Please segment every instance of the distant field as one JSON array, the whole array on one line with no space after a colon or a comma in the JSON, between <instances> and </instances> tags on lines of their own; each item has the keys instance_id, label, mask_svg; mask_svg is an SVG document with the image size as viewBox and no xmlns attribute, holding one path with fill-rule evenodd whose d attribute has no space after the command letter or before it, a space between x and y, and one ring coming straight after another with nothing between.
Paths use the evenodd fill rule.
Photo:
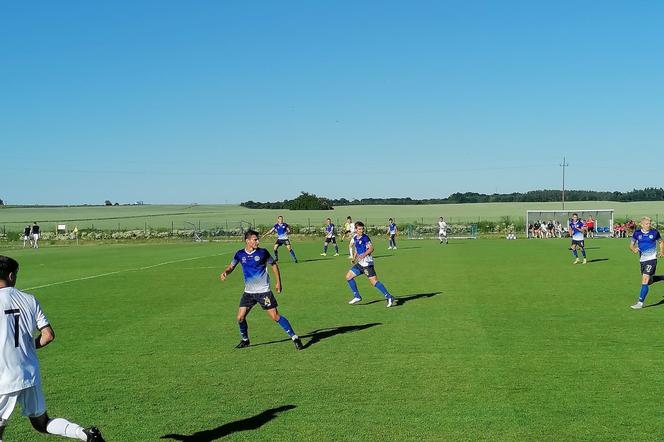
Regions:
<instances>
[{"instance_id":1,"label":"distant field","mask_svg":"<svg viewBox=\"0 0 664 442\"><path fill-rule=\"evenodd\" d=\"M524 218L526 209L560 209L561 203L488 203L482 204L420 205L404 206L353 206L339 207L331 211L296 211L249 209L236 205L169 205L69 207L39 208L8 207L0 209L0 229L9 232L18 232L28 223L38 221L44 229L54 230L57 223L67 224L71 229L75 224L81 229L125 230L151 228L167 228L186 229L191 228L191 224L206 229L237 226L240 221L246 221L252 224L267 225L273 223L277 215L284 214L287 223L305 225L322 225L325 217L331 217L336 224L341 223L348 215L371 224L384 224L389 217L395 218L398 223L423 223L432 224L442 215L450 222L497 221L507 216L517 220ZM618 219L629 217L636 218L643 215L657 216L664 221L664 204L660 202L620 203L599 201L601 202L566 203L566 209L613 208Z\"/></svg>"},{"instance_id":2,"label":"distant field","mask_svg":"<svg viewBox=\"0 0 664 442\"><path fill-rule=\"evenodd\" d=\"M661 440L664 428L660 404L664 386L661 373L664 283L653 285L646 303L653 308L631 311L640 287L638 258L627 251L627 240L608 239L587 240L589 264L573 266L567 240L453 241L446 247L434 241L400 241L398 251L387 250L386 239L375 238L377 275L403 304L387 310L383 296L362 277L357 282L364 301L352 307L347 304L352 295L343 277L350 265L346 257L320 257L321 243L294 241L300 264L293 264L284 250L282 257L284 292L277 296L280 310L290 321L308 348L298 353L283 331L257 307L248 318L252 347L234 350L239 338L235 316L243 285L241 269L222 284L217 277L241 243L130 244L0 249L21 262L18 286L36 294L56 331L57 341L40 352L48 412L87 425L98 424L111 442L188 441L478 441L636 441ZM51 441L34 431L17 409L5 434L8 441Z\"/></svg>"}]
</instances>

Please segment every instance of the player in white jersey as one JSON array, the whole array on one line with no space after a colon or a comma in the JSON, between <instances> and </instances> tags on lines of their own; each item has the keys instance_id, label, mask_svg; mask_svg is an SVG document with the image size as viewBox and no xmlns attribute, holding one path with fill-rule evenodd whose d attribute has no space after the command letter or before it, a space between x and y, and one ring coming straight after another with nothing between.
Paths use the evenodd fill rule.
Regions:
<instances>
[{"instance_id":1,"label":"player in white jersey","mask_svg":"<svg viewBox=\"0 0 664 442\"><path fill-rule=\"evenodd\" d=\"M447 243L448 245L447 230L448 226L443 217L440 217L438 222L438 226L439 230L438 238L441 245L444 241L446 245Z\"/></svg>"},{"instance_id":2,"label":"player in white jersey","mask_svg":"<svg viewBox=\"0 0 664 442\"><path fill-rule=\"evenodd\" d=\"M22 413L29 418L33 427L40 432L90 442L105 442L100 432L96 427L85 428L61 418L49 418L46 410L36 349L44 347L54 340L55 334L42 310L38 301L31 295L22 292L15 287L19 265L14 259L0 255L0 308L4 323L0 327L0 341L2 356L0 360L0 442L9 419L17 403L21 405ZM37 338L32 337L35 332L39 332Z\"/></svg>"},{"instance_id":3,"label":"player in white jersey","mask_svg":"<svg viewBox=\"0 0 664 442\"><path fill-rule=\"evenodd\" d=\"M349 215L346 222L344 225L344 238L347 234L348 235L351 242L355 234L355 223L353 223L352 219ZM353 260L353 247L352 243L350 244L349 245L349 259Z\"/></svg>"}]
</instances>

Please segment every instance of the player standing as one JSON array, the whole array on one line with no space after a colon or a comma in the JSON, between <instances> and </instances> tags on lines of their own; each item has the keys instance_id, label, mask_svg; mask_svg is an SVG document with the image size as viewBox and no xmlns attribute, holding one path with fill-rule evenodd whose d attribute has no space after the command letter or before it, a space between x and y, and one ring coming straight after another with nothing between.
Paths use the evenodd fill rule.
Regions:
<instances>
[{"instance_id":1,"label":"player standing","mask_svg":"<svg viewBox=\"0 0 664 442\"><path fill-rule=\"evenodd\" d=\"M326 235L324 242L324 246L323 253L321 253L321 256L327 256L327 251L328 245L331 241L334 244L335 252L334 256L339 256L339 252L337 243L336 238L335 227L330 218L326 218L326 225L325 229Z\"/></svg>"},{"instance_id":2,"label":"player standing","mask_svg":"<svg viewBox=\"0 0 664 442\"><path fill-rule=\"evenodd\" d=\"M24 228L23 243L23 248L25 248L28 241L30 242L30 246L33 247L33 242L31 234L31 227L32 226L28 225Z\"/></svg>"},{"instance_id":3,"label":"player standing","mask_svg":"<svg viewBox=\"0 0 664 442\"><path fill-rule=\"evenodd\" d=\"M568 231L570 236L572 239L572 243L571 248L573 255L575 258L574 264L578 264L580 260L578 256L577 248L580 247L582 252L583 260L583 264L587 263L585 248L584 243L584 222L578 218L577 213L573 213L569 223Z\"/></svg>"},{"instance_id":4,"label":"player standing","mask_svg":"<svg viewBox=\"0 0 664 442\"><path fill-rule=\"evenodd\" d=\"M295 333L286 317L280 315L277 309L278 303L270 288L270 281L266 266L270 264L276 280L275 285L276 293L281 293L282 288L279 268L276 261L272 258L267 249L259 248L259 241L258 232L249 229L245 234L245 248L237 251L231 262L220 276L221 281L225 281L227 277L235 268L237 264L241 264L245 281L245 290L242 296L237 316L238 325L240 330L241 341L235 348L243 348L248 347L250 343L246 318L253 306L258 303L268 316L280 325L292 340L297 350L302 350L303 346L299 338Z\"/></svg>"},{"instance_id":5,"label":"player standing","mask_svg":"<svg viewBox=\"0 0 664 442\"><path fill-rule=\"evenodd\" d=\"M38 243L38 242L40 235L40 227L35 220L31 228L31 236L33 240L33 248L37 249L39 248Z\"/></svg>"},{"instance_id":6,"label":"player standing","mask_svg":"<svg viewBox=\"0 0 664 442\"><path fill-rule=\"evenodd\" d=\"M355 278L363 273L367 276L371 284L379 290L387 298L387 308L396 305L397 301L387 290L385 286L378 280L375 272L372 254L374 249L370 239L364 232L364 224L359 221L355 223L355 235L351 241L351 245L356 253L352 256L356 263L346 274L346 279L348 284L353 292L354 298L347 303L352 304L359 303L362 299L359 293Z\"/></svg>"},{"instance_id":7,"label":"player standing","mask_svg":"<svg viewBox=\"0 0 664 442\"><path fill-rule=\"evenodd\" d=\"M347 234L351 242L349 245L349 259L353 259L353 249L352 240L355 234L355 225L352 220L351 216L348 216L345 224L344 225L344 238Z\"/></svg>"},{"instance_id":8,"label":"player standing","mask_svg":"<svg viewBox=\"0 0 664 442\"><path fill-rule=\"evenodd\" d=\"M398 230L397 227L392 218L390 218L387 230L387 234L389 238L389 244L388 249L392 249L396 250L397 249L396 244L396 238Z\"/></svg>"},{"instance_id":9,"label":"player standing","mask_svg":"<svg viewBox=\"0 0 664 442\"><path fill-rule=\"evenodd\" d=\"M15 288L19 266L18 262L9 257L0 256L0 308L4 315L4 323L0 328L0 342L2 354L0 358L0 442L10 417L17 403L21 406L23 415L28 417L34 429L42 433L54 435L91 442L105 442L100 432L96 427L85 428L61 418L50 418L46 411L45 400L41 384L40 369L36 349L46 346L55 339L55 334L38 302L34 297ZM38 336L32 337L35 332L39 332Z\"/></svg>"},{"instance_id":10,"label":"player standing","mask_svg":"<svg viewBox=\"0 0 664 442\"><path fill-rule=\"evenodd\" d=\"M283 245L285 245L291 256L294 262L297 263L298 261L290 243L289 236L291 232L289 225L283 221L283 216L277 216L277 222L264 236L268 235L274 231L277 235L277 239L275 243L273 248L275 255L275 261L279 260L278 252L278 248Z\"/></svg>"},{"instance_id":11,"label":"player standing","mask_svg":"<svg viewBox=\"0 0 664 442\"><path fill-rule=\"evenodd\" d=\"M649 290L649 285L664 280L664 275L655 275L657 263L657 257L664 257L664 242L659 232L655 229L651 229L651 218L644 216L641 220L641 229L635 231L631 239L629 248L632 252L640 255L640 263L642 278L642 284L639 298L636 304L631 306L632 309L641 309ZM659 254L657 251L657 244L659 241Z\"/></svg>"},{"instance_id":12,"label":"player standing","mask_svg":"<svg viewBox=\"0 0 664 442\"><path fill-rule=\"evenodd\" d=\"M438 238L441 245L444 241L446 245L447 243L448 245L447 230L448 226L443 217L440 217L438 222L438 226L439 230Z\"/></svg>"}]
</instances>

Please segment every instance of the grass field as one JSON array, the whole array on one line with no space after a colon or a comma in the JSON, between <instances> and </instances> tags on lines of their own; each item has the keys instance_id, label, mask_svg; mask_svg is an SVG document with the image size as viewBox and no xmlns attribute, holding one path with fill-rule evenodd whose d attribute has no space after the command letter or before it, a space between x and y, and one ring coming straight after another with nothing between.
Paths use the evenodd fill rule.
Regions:
<instances>
[{"instance_id":1,"label":"grass field","mask_svg":"<svg viewBox=\"0 0 664 442\"><path fill-rule=\"evenodd\" d=\"M505 216L516 220L523 219L527 209L560 209L560 203L490 203L481 204L418 205L406 206L353 206L339 207L332 211L295 211L247 209L237 205L160 205L95 207L12 207L0 208L0 229L12 232L21 232L26 224L38 221L44 229L54 231L57 224L64 223L71 229L76 224L80 229L125 230L150 228L155 229L185 228L190 229L192 224L204 229L234 227L242 220L252 224L271 225L278 214L283 214L289 224L312 225L323 225L325 217L331 217L335 223L340 225L349 215L356 219L362 219L367 225L382 225L392 216L399 224L416 222L434 224L439 216L444 216L450 222L498 221ZM645 215L664 220L664 211L661 202L620 203L600 201L596 202L576 202L565 205L569 210L614 208L616 219L635 218Z\"/></svg>"},{"instance_id":2,"label":"grass field","mask_svg":"<svg viewBox=\"0 0 664 442\"><path fill-rule=\"evenodd\" d=\"M277 296L282 311L308 347L298 353L281 329L257 308L248 318L253 346L243 350L233 349L239 338L234 316L244 283L239 269L223 284L217 276L241 244L198 243L47 247L38 250L0 249L21 262L18 287L35 293L58 334L54 344L39 351L49 412L85 425L98 424L110 441L137 442L164 440L196 441L229 440L339 441L352 440L660 440L664 429L661 408L664 307L656 307L664 294L664 286L653 286L646 304L655 306L637 312L629 309L640 289L638 259L627 251L627 240L601 239L587 241L589 264L573 266L567 240L457 241L443 247L432 241L401 241L397 251L388 251L386 242L376 237L376 269L381 280L404 303L387 310L381 294L360 277L358 284L365 301L353 307L346 304L352 296L343 278L349 266L347 258L320 257L320 242L294 243L301 262L293 265L284 251L281 262L284 292ZM5 435L8 441L44 441L16 411Z\"/></svg>"}]
</instances>

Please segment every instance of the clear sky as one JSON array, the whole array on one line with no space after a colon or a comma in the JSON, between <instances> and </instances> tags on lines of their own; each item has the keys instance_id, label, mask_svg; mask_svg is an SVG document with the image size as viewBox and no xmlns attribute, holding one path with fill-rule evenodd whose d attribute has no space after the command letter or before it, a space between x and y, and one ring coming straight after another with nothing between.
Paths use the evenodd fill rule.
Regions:
<instances>
[{"instance_id":1,"label":"clear sky","mask_svg":"<svg viewBox=\"0 0 664 442\"><path fill-rule=\"evenodd\" d=\"M5 2L0 8L0 158L3 176L0 197L10 204L66 204L145 201L151 203L228 203L287 199L304 190L328 197L444 197L456 191L507 192L560 187L562 156L568 160L567 188L620 191L664 184L661 162L664 151L664 1L555 2L509 1L156 1Z\"/></svg>"}]
</instances>

